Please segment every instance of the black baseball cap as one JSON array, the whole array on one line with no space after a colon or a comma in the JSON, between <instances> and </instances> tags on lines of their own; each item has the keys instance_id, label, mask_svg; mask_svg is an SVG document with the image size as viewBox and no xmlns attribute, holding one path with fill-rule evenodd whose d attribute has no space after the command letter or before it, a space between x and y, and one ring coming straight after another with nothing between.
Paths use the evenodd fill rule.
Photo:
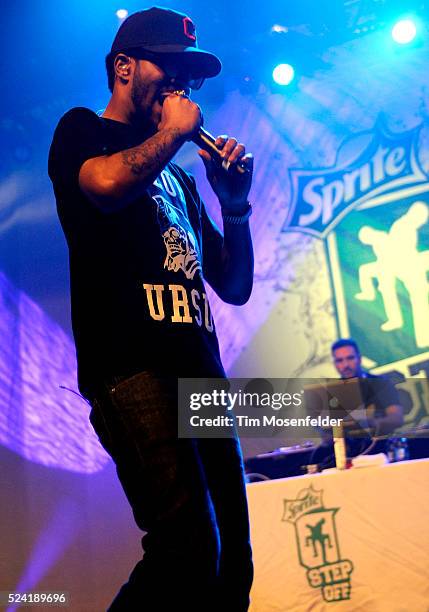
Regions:
<instances>
[{"instance_id":1,"label":"black baseball cap","mask_svg":"<svg viewBox=\"0 0 429 612\"><path fill-rule=\"evenodd\" d=\"M132 52L137 51L172 56L181 61L194 78L208 78L216 76L222 70L221 62L217 56L207 51L201 49L197 47L196 29L192 20L185 14L162 7L154 7L131 14L126 18L119 28L114 40L108 57L112 58L119 52Z\"/></svg>"}]
</instances>

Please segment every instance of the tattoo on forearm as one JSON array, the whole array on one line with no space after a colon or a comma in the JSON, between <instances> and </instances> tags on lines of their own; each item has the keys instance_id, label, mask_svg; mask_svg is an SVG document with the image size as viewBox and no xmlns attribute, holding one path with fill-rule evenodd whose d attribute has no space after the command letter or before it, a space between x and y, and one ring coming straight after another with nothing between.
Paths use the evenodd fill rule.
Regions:
<instances>
[{"instance_id":1,"label":"tattoo on forearm","mask_svg":"<svg viewBox=\"0 0 429 612\"><path fill-rule=\"evenodd\" d=\"M127 150L121 152L123 164L129 167L132 173L138 176L143 174L149 175L153 172L157 172L168 162L171 155L171 144L179 133L179 129L174 128L158 133L146 141L142 144Z\"/></svg>"}]
</instances>

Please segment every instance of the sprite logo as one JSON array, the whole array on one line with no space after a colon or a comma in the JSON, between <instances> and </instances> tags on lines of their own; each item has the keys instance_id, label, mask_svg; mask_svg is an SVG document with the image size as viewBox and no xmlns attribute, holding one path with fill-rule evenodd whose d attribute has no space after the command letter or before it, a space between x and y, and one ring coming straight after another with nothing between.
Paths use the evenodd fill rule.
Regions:
<instances>
[{"instance_id":1,"label":"sprite logo","mask_svg":"<svg viewBox=\"0 0 429 612\"><path fill-rule=\"evenodd\" d=\"M300 565L307 569L306 575L310 587L321 589L323 599L327 602L347 600L351 599L351 582L350 577L354 567L350 560L341 558L335 521L336 514L340 508L325 508L322 499L323 491L317 491L311 486L298 494L298 498L293 500L285 499L282 520L294 525Z\"/></svg>"},{"instance_id":2,"label":"sprite logo","mask_svg":"<svg viewBox=\"0 0 429 612\"><path fill-rule=\"evenodd\" d=\"M383 125L380 121L372 132L367 132L356 136L342 145L338 153L336 164L333 168L314 170L291 169L292 202L284 230L295 230L309 233L324 239L347 213L368 200L394 190L426 183L427 177L419 165L416 152L419 133L421 126L410 132L394 135L385 130Z\"/></svg>"},{"instance_id":3,"label":"sprite logo","mask_svg":"<svg viewBox=\"0 0 429 612\"><path fill-rule=\"evenodd\" d=\"M380 373L396 371L403 379L429 372L429 181L419 162L418 145L421 125L410 131L393 134L379 121L371 131L356 135L341 145L334 167L321 169L291 169L292 201L283 231L304 232L324 241L339 337L354 337L361 350L364 366ZM414 406L412 414L406 415L406 426L429 416L420 395L425 392L423 388L419 391L412 391Z\"/></svg>"}]
</instances>

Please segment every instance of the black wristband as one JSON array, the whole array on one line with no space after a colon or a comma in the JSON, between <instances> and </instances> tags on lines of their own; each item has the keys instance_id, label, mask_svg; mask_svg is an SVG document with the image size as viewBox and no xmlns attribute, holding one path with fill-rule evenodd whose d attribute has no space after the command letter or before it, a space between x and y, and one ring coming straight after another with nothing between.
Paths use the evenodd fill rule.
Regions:
<instances>
[{"instance_id":1,"label":"black wristband","mask_svg":"<svg viewBox=\"0 0 429 612\"><path fill-rule=\"evenodd\" d=\"M222 215L224 223L227 223L235 225L243 224L247 222L252 213L252 206L248 201L247 205L247 209L244 213L240 215L234 214L229 214L226 210L222 210Z\"/></svg>"}]
</instances>

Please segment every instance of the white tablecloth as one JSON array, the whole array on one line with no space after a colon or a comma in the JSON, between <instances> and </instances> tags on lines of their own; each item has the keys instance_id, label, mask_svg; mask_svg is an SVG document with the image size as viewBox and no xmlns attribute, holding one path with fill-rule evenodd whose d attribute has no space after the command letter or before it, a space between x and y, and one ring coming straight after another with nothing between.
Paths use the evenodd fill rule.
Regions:
<instances>
[{"instance_id":1,"label":"white tablecloth","mask_svg":"<svg viewBox=\"0 0 429 612\"><path fill-rule=\"evenodd\" d=\"M355 468L346 471L247 484L255 568L255 575L250 612L429 612L429 460L418 460L377 467Z\"/></svg>"}]
</instances>

